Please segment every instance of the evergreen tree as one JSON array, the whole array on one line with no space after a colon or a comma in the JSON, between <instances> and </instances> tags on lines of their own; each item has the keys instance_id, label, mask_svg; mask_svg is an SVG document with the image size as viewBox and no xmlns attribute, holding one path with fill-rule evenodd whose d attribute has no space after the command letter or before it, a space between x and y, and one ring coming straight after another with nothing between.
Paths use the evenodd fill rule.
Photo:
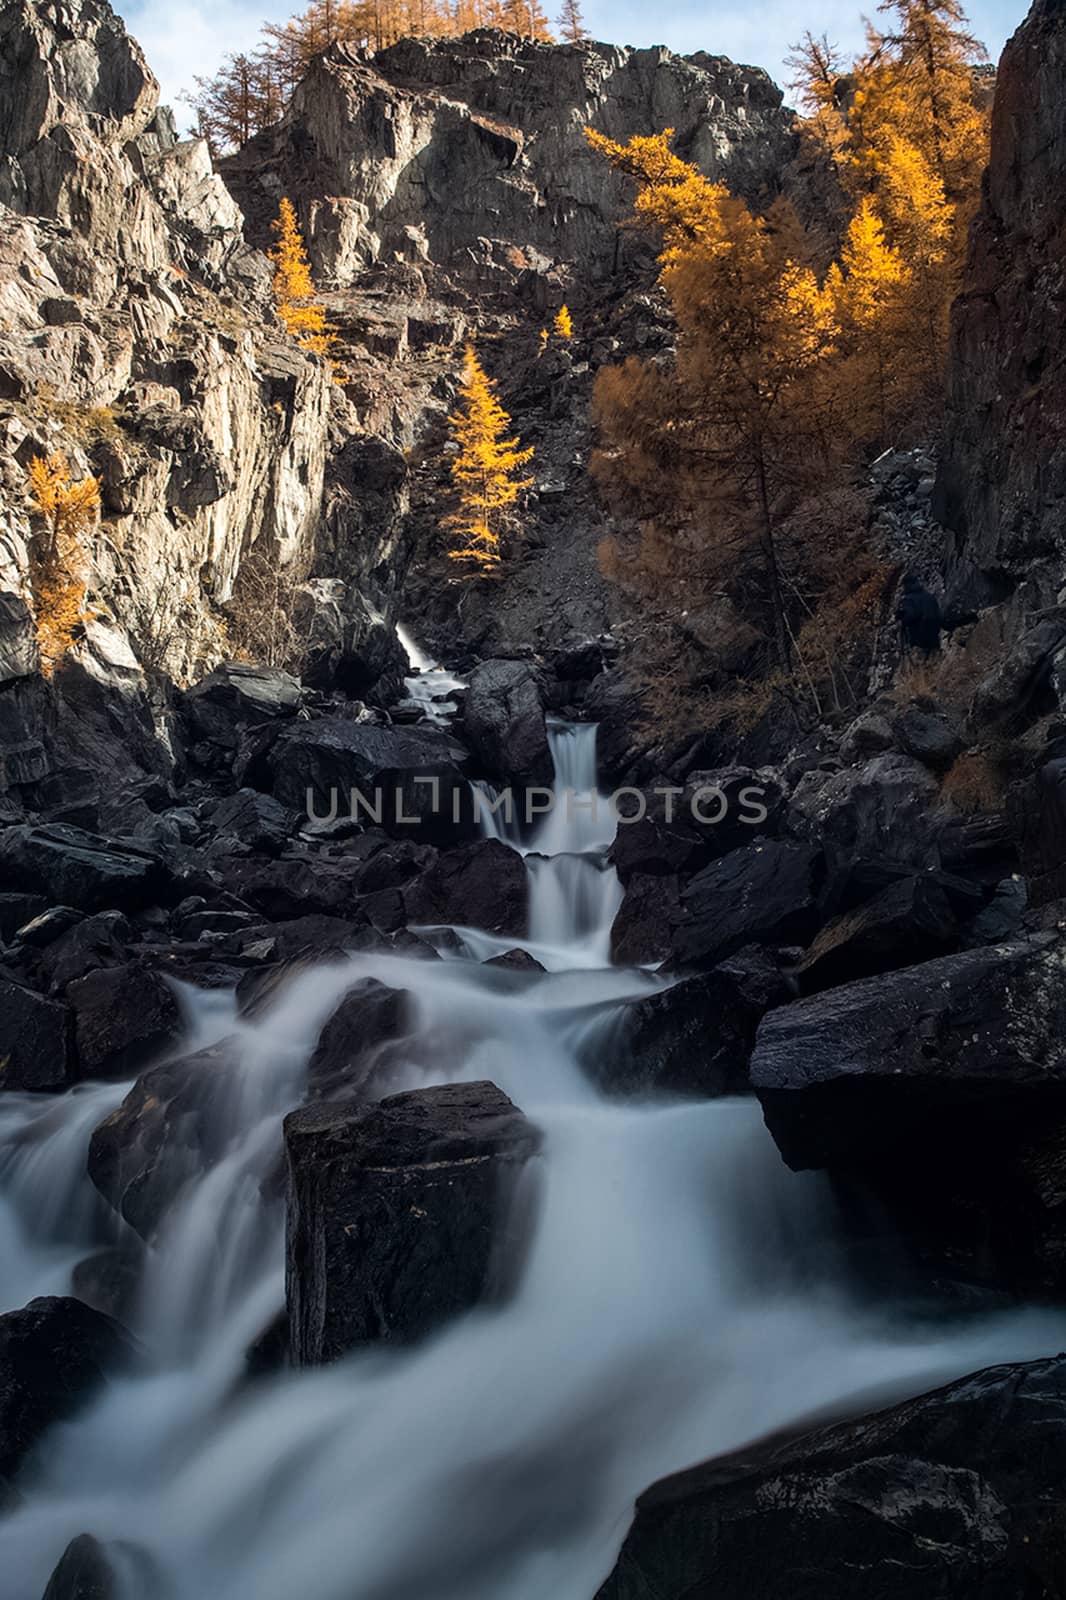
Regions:
<instances>
[{"instance_id":1,"label":"evergreen tree","mask_svg":"<svg viewBox=\"0 0 1066 1600\"><path fill-rule=\"evenodd\" d=\"M572 318L568 306L564 304L557 313L553 323L553 334L560 340L567 341L572 338L573 332Z\"/></svg>"},{"instance_id":2,"label":"evergreen tree","mask_svg":"<svg viewBox=\"0 0 1066 1600\"><path fill-rule=\"evenodd\" d=\"M560 36L565 42L576 43L589 37L584 22L579 0L563 0L562 7L557 25Z\"/></svg>"},{"instance_id":3,"label":"evergreen tree","mask_svg":"<svg viewBox=\"0 0 1066 1600\"><path fill-rule=\"evenodd\" d=\"M802 232L793 218L772 226L719 184L713 183L670 151L667 135L634 139L623 147L590 130L589 141L617 167L638 178L637 214L655 227L661 238L661 277L679 330L674 370L633 358L599 376L595 391L595 413L608 447L598 455L598 474L615 495L620 489L645 510L645 555L657 583L668 570L678 577L693 567L739 575L755 562L762 572L756 602L765 620L779 668L789 667L791 647L777 539L775 503L782 492L816 469L830 437L816 380L819 368L834 351L839 329L832 293L792 251Z\"/></svg>"},{"instance_id":4,"label":"evergreen tree","mask_svg":"<svg viewBox=\"0 0 1066 1600\"><path fill-rule=\"evenodd\" d=\"M279 215L271 225L277 241L270 254L274 269L274 289L276 309L286 329L302 347L315 354L327 356L335 338L326 320L325 308L316 299L310 267L292 203L284 196L279 204Z\"/></svg>"},{"instance_id":5,"label":"evergreen tree","mask_svg":"<svg viewBox=\"0 0 1066 1600\"><path fill-rule=\"evenodd\" d=\"M533 459L533 447L521 448L516 438L508 436L512 421L499 401L494 384L487 377L471 345L466 346L465 365L458 408L449 419L458 449L450 468L459 504L443 522L453 535L448 557L469 567L473 576L497 576L501 568L501 535L512 517L519 494L533 481L518 474Z\"/></svg>"},{"instance_id":6,"label":"evergreen tree","mask_svg":"<svg viewBox=\"0 0 1066 1600\"><path fill-rule=\"evenodd\" d=\"M26 475L32 507L42 517L45 529L31 552L30 576L42 662L47 673L53 670L70 648L77 625L83 620L88 566L85 535L96 522L100 507L99 481L92 477L72 481L67 458L60 453L32 458Z\"/></svg>"}]
</instances>

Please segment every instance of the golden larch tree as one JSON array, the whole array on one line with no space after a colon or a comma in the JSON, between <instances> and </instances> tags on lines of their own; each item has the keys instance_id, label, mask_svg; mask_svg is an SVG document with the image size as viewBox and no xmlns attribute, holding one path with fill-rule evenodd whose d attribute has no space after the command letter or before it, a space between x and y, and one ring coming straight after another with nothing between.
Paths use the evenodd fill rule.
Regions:
<instances>
[{"instance_id":1,"label":"golden larch tree","mask_svg":"<svg viewBox=\"0 0 1066 1600\"><path fill-rule=\"evenodd\" d=\"M839 329L833 295L797 253L804 231L788 207L767 221L669 149L670 132L620 145L589 130L590 144L639 183L636 213L661 235L661 276L679 332L673 369L631 358L620 368L606 369L595 383L594 408L603 443L594 465L601 482L644 509L645 559L654 567L653 583L696 569L702 577L743 574L780 668L787 668L792 650L780 563L775 505L780 493L817 470L833 435L825 410L831 398L813 381L818 369L835 350ZM762 579L752 584L750 568Z\"/></svg>"},{"instance_id":2,"label":"golden larch tree","mask_svg":"<svg viewBox=\"0 0 1066 1600\"><path fill-rule=\"evenodd\" d=\"M558 339L566 341L573 337L573 327L572 318L568 307L565 303L557 313L553 323L553 332Z\"/></svg>"},{"instance_id":3,"label":"golden larch tree","mask_svg":"<svg viewBox=\"0 0 1066 1600\"><path fill-rule=\"evenodd\" d=\"M447 552L449 558L467 567L474 576L497 576L501 568L501 536L512 518L519 495L533 480L519 475L533 458L533 447L521 448L516 437L510 437L512 420L498 399L495 385L486 375L472 345L467 345L458 408L449 418L457 451L449 469L458 500L457 508L443 520L453 539Z\"/></svg>"},{"instance_id":4,"label":"golden larch tree","mask_svg":"<svg viewBox=\"0 0 1066 1600\"><path fill-rule=\"evenodd\" d=\"M274 292L277 311L286 329L304 349L318 355L328 356L335 337L328 324L324 307L316 298L310 267L292 203L286 196L280 201L278 218L271 224L277 241L270 254L274 269Z\"/></svg>"},{"instance_id":5,"label":"golden larch tree","mask_svg":"<svg viewBox=\"0 0 1066 1600\"><path fill-rule=\"evenodd\" d=\"M73 481L66 456L58 453L32 459L26 475L31 504L45 524L32 549L30 575L42 661L45 671L51 673L69 650L78 624L83 620L89 561L85 536L95 524L100 510L99 482L92 476Z\"/></svg>"}]
</instances>

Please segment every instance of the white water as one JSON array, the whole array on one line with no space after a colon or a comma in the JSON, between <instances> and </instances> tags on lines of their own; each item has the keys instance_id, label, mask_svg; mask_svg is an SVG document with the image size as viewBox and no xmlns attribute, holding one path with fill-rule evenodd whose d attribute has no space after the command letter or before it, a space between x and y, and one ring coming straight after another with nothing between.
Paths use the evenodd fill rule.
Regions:
<instances>
[{"instance_id":1,"label":"white water","mask_svg":"<svg viewBox=\"0 0 1066 1600\"><path fill-rule=\"evenodd\" d=\"M405 627L397 624L395 632L406 654L413 674L404 680L408 698L402 704L409 709L417 709L432 723L446 723L458 708L451 696L466 687L465 681L449 672L422 651Z\"/></svg>"},{"instance_id":2,"label":"white water","mask_svg":"<svg viewBox=\"0 0 1066 1600\"><path fill-rule=\"evenodd\" d=\"M148 1589L127 1575L124 1600L530 1600L591 1600L623 1539L635 1496L658 1476L822 1410L866 1407L993 1361L1045 1355L1061 1346L1064 1318L1034 1311L939 1325L859 1294L849 1282L838 1221L822 1181L786 1172L749 1100L623 1106L601 1100L579 1068L580 1055L605 1047L613 1005L656 986L654 977L606 967L606 938L619 890L599 858L609 825L562 809L526 843L532 879L529 947L552 970L544 977L481 966L479 960L517 942L464 932L467 957L438 962L362 954L301 975L262 1022L239 1027L219 997L201 997L191 1029L195 1047L236 1032L235 1067L223 1079L204 1073L214 1141L209 1171L190 1170L153 1257L139 1331L151 1350L146 1372L115 1383L86 1414L50 1434L26 1484L26 1504L0 1524L3 1600L39 1600L53 1565L74 1534L135 1541L150 1551L161 1575ZM390 1087L489 1076L545 1130L536 1234L517 1295L507 1306L470 1314L415 1351L365 1353L328 1370L242 1383L244 1350L281 1304L283 1214L259 1189L277 1155L280 1115L299 1101L306 1055L338 996L368 974L413 993L412 1033ZM8 1306L50 1289L108 1229L83 1172L88 1133L123 1092L108 1085L52 1100L0 1095L0 1280ZM552 738L561 787L594 790L594 734L557 727Z\"/></svg>"}]
</instances>

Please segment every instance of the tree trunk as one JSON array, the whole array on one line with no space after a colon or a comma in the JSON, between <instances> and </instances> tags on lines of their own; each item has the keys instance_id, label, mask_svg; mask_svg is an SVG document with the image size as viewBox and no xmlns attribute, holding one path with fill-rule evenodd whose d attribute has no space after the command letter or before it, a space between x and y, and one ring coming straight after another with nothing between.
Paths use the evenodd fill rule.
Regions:
<instances>
[{"instance_id":1,"label":"tree trunk","mask_svg":"<svg viewBox=\"0 0 1066 1600\"><path fill-rule=\"evenodd\" d=\"M758 499L759 531L766 569L771 610L772 632L778 666L785 672L791 671L791 651L780 580L773 523L770 507L764 454L760 441L756 445L756 475Z\"/></svg>"}]
</instances>

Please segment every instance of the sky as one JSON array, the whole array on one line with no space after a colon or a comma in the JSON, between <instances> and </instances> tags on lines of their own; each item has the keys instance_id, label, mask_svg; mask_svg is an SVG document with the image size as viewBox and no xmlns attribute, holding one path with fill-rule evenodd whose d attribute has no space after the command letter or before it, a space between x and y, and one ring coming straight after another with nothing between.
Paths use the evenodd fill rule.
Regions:
<instances>
[{"instance_id":1,"label":"sky","mask_svg":"<svg viewBox=\"0 0 1066 1600\"><path fill-rule=\"evenodd\" d=\"M816 33L825 32L846 51L858 48L862 40L861 12L876 9L876 0L731 0L728 4L694 0L669 0L656 8L642 0L581 0L586 26L594 38L635 45L663 44L680 53L702 50L766 68L782 85L787 75L782 64L791 43L808 27ZM226 53L253 48L263 21L283 20L304 8L299 0L112 0L144 50L161 84L164 102L174 105L182 131L191 123L191 114L181 102L181 91L191 87L195 74L210 76ZM983 40L993 61L1028 9L1027 0L971 0L967 8L975 34ZM546 0L545 9L552 15L552 0Z\"/></svg>"}]
</instances>

